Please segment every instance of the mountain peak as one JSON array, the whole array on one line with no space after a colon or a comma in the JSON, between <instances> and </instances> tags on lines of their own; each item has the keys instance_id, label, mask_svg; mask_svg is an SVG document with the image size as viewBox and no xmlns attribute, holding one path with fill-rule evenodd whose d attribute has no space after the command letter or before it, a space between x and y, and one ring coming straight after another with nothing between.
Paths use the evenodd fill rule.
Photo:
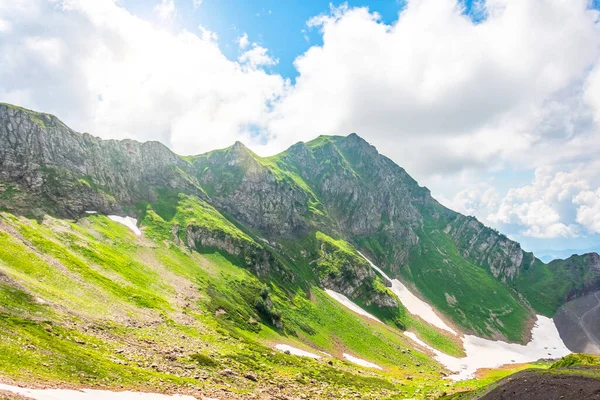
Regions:
<instances>
[{"instance_id":1,"label":"mountain peak","mask_svg":"<svg viewBox=\"0 0 600 400\"><path fill-rule=\"evenodd\" d=\"M230 148L230 154L237 158L247 158L249 157L254 158L255 154L247 147L241 142L240 141L236 141Z\"/></svg>"},{"instance_id":2,"label":"mountain peak","mask_svg":"<svg viewBox=\"0 0 600 400\"><path fill-rule=\"evenodd\" d=\"M237 141L231 146L231 150L236 153L245 153L249 152L249 150L241 141Z\"/></svg>"}]
</instances>

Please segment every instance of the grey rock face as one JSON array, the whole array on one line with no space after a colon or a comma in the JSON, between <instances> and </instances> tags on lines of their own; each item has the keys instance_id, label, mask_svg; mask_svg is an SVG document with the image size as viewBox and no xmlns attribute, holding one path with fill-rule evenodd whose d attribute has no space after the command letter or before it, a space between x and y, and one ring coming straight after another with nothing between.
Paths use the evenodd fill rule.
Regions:
<instances>
[{"instance_id":1,"label":"grey rock face","mask_svg":"<svg viewBox=\"0 0 600 400\"><path fill-rule=\"evenodd\" d=\"M240 142L236 142L232 147L223 151L210 153L194 160L202 186L207 188L212 202L228 213L250 226L272 235L287 235L307 230L307 224L303 217L308 211L309 196L305 192L284 179L275 175L271 169L267 168L259 162L257 157Z\"/></svg>"},{"instance_id":2,"label":"grey rock face","mask_svg":"<svg viewBox=\"0 0 600 400\"><path fill-rule=\"evenodd\" d=\"M453 223L447 227L447 231L452 237L456 243L460 251L462 256L479 265L487 266L495 277L505 281L514 279L518 275L520 268L524 267L525 261L529 264L534 260L533 255L524 252L518 243L512 241L505 236L485 226L472 217L466 217L458 214Z\"/></svg>"},{"instance_id":3,"label":"grey rock face","mask_svg":"<svg viewBox=\"0 0 600 400\"><path fill-rule=\"evenodd\" d=\"M328 274L320 277L320 283L323 288L329 289L342 294L351 299L362 299L366 306L375 305L379 307L388 307L397 308L399 305L397 299L389 292L382 292L374 290L373 286L376 275L374 271L366 261L357 258L353 260L346 259L344 264L340 269L340 274ZM321 259L332 258L334 257L327 245L323 243L320 247L319 254ZM316 260L311 264L318 265L321 260Z\"/></svg>"},{"instance_id":4,"label":"grey rock face","mask_svg":"<svg viewBox=\"0 0 600 400\"><path fill-rule=\"evenodd\" d=\"M21 205L31 209L32 203L42 211L68 217L78 217L88 210L115 213L123 212L124 206L132 205L141 200L151 201L155 196L155 188L183 190L201 195L190 166L166 147L158 142L141 143L130 140L102 140L87 134L80 134L67 127L55 117L30 111L9 105L0 104L0 181L5 188L12 187L12 192L21 193L21 202L13 201L3 203L5 207L18 209Z\"/></svg>"},{"instance_id":5,"label":"grey rock face","mask_svg":"<svg viewBox=\"0 0 600 400\"><path fill-rule=\"evenodd\" d=\"M272 274L278 274L292 281L295 279L287 270L278 259L274 257L272 252L255 243L233 237L223 232L211 230L200 226L192 225L186 226L186 237L188 247L195 249L202 250L207 248L217 249L223 251L233 257L237 258L245 264L247 268L251 270L259 277L266 277Z\"/></svg>"},{"instance_id":6,"label":"grey rock face","mask_svg":"<svg viewBox=\"0 0 600 400\"><path fill-rule=\"evenodd\" d=\"M324 140L322 145L310 148L302 143L292 146L282 158L286 165L292 166L303 179L311 185L328 214L334 222L329 228L330 232L337 233L351 240L356 240L376 234L391 255L388 260L380 260L392 270L406 264L410 250L419 242L415 232L422 223L422 217L418 209L419 205L434 202L427 189L421 187L401 168L385 157L379 154L375 148L353 133L346 138L336 137Z\"/></svg>"}]
</instances>

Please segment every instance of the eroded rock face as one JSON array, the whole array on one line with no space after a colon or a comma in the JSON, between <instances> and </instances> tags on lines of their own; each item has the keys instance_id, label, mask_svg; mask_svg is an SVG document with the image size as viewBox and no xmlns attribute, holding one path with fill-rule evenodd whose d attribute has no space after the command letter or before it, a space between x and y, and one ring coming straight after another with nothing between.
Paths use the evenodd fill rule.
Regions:
<instances>
[{"instance_id":1,"label":"eroded rock face","mask_svg":"<svg viewBox=\"0 0 600 400\"><path fill-rule=\"evenodd\" d=\"M500 279L505 282L513 279L518 275L520 268L529 265L533 260L533 256L523 251L518 243L512 241L505 236L482 224L474 218L458 215L451 225L448 226L446 230L452 237L456 243L463 257L467 258L478 265L487 266L495 277Z\"/></svg>"},{"instance_id":2,"label":"eroded rock face","mask_svg":"<svg viewBox=\"0 0 600 400\"><path fill-rule=\"evenodd\" d=\"M10 190L13 196L21 197L19 202L9 198L0 200L4 206L10 209L38 210L65 217L78 217L88 210L115 213L123 212L126 207L142 200L151 201L155 196L155 188L175 189L200 194L189 165L163 145L157 142L140 143L132 140L102 140L85 133L81 134L70 129L54 116L33 112L16 107L0 104L0 182L6 191Z\"/></svg>"},{"instance_id":3,"label":"eroded rock face","mask_svg":"<svg viewBox=\"0 0 600 400\"><path fill-rule=\"evenodd\" d=\"M308 211L309 195L305 192L284 179L275 175L271 169L265 167L259 162L257 156L237 141L232 147L223 151L210 153L199 157L194 161L202 186L207 188L212 202L246 224L272 235L287 235L306 231L307 223L303 217Z\"/></svg>"},{"instance_id":4,"label":"eroded rock face","mask_svg":"<svg viewBox=\"0 0 600 400\"><path fill-rule=\"evenodd\" d=\"M340 268L338 274L322 274L320 278L321 287L340 293L351 299L361 299L367 307L373 304L381 308L388 307L397 308L399 305L397 299L388 291L383 292L374 289L374 282L377 278L375 273L368 263L359 258L353 260L347 259ZM330 257L333 257L330 250L326 244L322 244L318 252L321 260ZM321 261L317 259L310 264L318 266Z\"/></svg>"},{"instance_id":5,"label":"eroded rock face","mask_svg":"<svg viewBox=\"0 0 600 400\"><path fill-rule=\"evenodd\" d=\"M272 274L278 274L294 282L294 278L273 254L273 252L269 251L260 245L251 241L236 238L224 232L208 229L204 227L189 224L186 228L186 241L188 247L199 250L212 249L220 250L235 258L239 259L243 263L259 277L266 277Z\"/></svg>"}]
</instances>

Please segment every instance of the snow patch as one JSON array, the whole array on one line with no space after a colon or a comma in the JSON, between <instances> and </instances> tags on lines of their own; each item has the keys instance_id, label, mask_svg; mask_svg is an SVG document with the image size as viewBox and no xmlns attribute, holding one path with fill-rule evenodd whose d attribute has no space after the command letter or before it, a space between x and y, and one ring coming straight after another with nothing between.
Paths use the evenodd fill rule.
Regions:
<instances>
[{"instance_id":1,"label":"snow patch","mask_svg":"<svg viewBox=\"0 0 600 400\"><path fill-rule=\"evenodd\" d=\"M397 279L392 279L385 274L380 268L375 265L360 252L358 253L370 264L372 268L379 272L381 275L392 283L392 287L390 289L400 300L407 310L412 314L420 317L431 325L447 331L455 335L457 335L456 331L449 327L434 311L431 306L416 296L401 282Z\"/></svg>"},{"instance_id":2,"label":"snow patch","mask_svg":"<svg viewBox=\"0 0 600 400\"><path fill-rule=\"evenodd\" d=\"M198 400L194 397L181 395L168 395L147 393L124 391L126 392L115 392L100 390L85 389L81 390L53 389L29 389L10 385L0 384L0 390L9 392L37 400L100 400L109 398L113 400Z\"/></svg>"},{"instance_id":3,"label":"snow patch","mask_svg":"<svg viewBox=\"0 0 600 400\"><path fill-rule=\"evenodd\" d=\"M461 337L466 357L460 358L450 356L430 346L421 340L412 332L403 333L416 343L432 352L435 359L455 374L448 378L455 380L462 380L471 378L479 368L496 368L504 365L530 362L545 358L559 358L571 353L564 344L552 319L537 314L536 322L532 330L532 340L526 345L489 340L472 335L465 335ZM359 252L371 266L385 278L392 282L392 290L411 314L419 316L424 320L432 325L456 335L458 334L444 322L427 303L418 298L404 285L398 279L391 279L380 269Z\"/></svg>"},{"instance_id":4,"label":"snow patch","mask_svg":"<svg viewBox=\"0 0 600 400\"><path fill-rule=\"evenodd\" d=\"M128 216L124 217L113 215L108 215L108 218L115 222L119 223L124 225L134 232L135 235L139 236L142 234L140 230L137 226L137 219L129 217Z\"/></svg>"},{"instance_id":5,"label":"snow patch","mask_svg":"<svg viewBox=\"0 0 600 400\"><path fill-rule=\"evenodd\" d=\"M331 297L352 311L358 314L366 317L376 321L382 323L380 320L360 307L354 303L344 295L329 289L326 289L325 292Z\"/></svg>"},{"instance_id":6,"label":"snow patch","mask_svg":"<svg viewBox=\"0 0 600 400\"><path fill-rule=\"evenodd\" d=\"M298 356L307 357L315 359L319 359L322 357L318 355L313 353L312 353L284 344L277 344L274 348L283 352L289 351L290 354Z\"/></svg>"},{"instance_id":7,"label":"snow patch","mask_svg":"<svg viewBox=\"0 0 600 400\"><path fill-rule=\"evenodd\" d=\"M433 348L422 341L413 332L405 332L405 335L423 347L433 352L436 360L455 373L448 378L455 380L462 380L472 378L479 368L496 368L503 365L532 362L544 358L560 358L571 353L564 344L552 319L537 314L537 319L532 331L532 340L526 345L489 340L471 335L465 335L463 341L466 357L458 358L447 355Z\"/></svg>"},{"instance_id":8,"label":"snow patch","mask_svg":"<svg viewBox=\"0 0 600 400\"><path fill-rule=\"evenodd\" d=\"M358 365L371 368L382 370L383 368L375 364L365 360L358 358L346 353L343 353L343 357L349 361Z\"/></svg>"}]
</instances>

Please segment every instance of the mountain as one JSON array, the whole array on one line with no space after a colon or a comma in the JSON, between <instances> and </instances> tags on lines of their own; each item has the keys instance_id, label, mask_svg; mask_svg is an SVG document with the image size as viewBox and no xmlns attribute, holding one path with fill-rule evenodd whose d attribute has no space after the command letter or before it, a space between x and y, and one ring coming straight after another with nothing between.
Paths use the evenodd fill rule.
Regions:
<instances>
[{"instance_id":1,"label":"mountain","mask_svg":"<svg viewBox=\"0 0 600 400\"><path fill-rule=\"evenodd\" d=\"M319 238L327 237L346 241L366 254L392 277L400 278L466 332L515 341L526 339L528 328L535 312L550 317L565 302L600 288L600 266L592 255L570 257L567 261L542 262L503 235L485 226L475 219L449 210L433 199L428 189L421 186L402 169L356 134L345 137L322 136L308 143L300 143L273 157L261 158L238 142L229 148L191 157L179 157L160 143L105 140L72 131L55 117L4 104L0 108L0 179L4 187L0 205L14 213L37 217L46 213L58 217L79 218L91 209L103 213L129 213L144 218L147 206L171 224L181 194L194 197L202 204L209 204L242 228L284 250L278 252L293 256L296 250L286 244L299 240L306 243L306 250L327 252ZM321 286L336 289L361 302L394 305L396 300L370 294L362 285L365 278L373 280L375 275L365 262L355 261L352 273L342 277L318 276ZM215 245L234 254L242 244L221 242ZM187 225L181 220L179 231L189 233L198 227ZM304 267L298 273L308 276L315 274L314 268Z\"/></svg>"},{"instance_id":2,"label":"mountain","mask_svg":"<svg viewBox=\"0 0 600 400\"><path fill-rule=\"evenodd\" d=\"M597 252L597 248L588 248L584 249L574 249L554 250L552 249L540 250L536 252L537 257L543 261L548 263L554 260L560 259L564 259L568 258L573 255L581 255L589 253Z\"/></svg>"},{"instance_id":3,"label":"mountain","mask_svg":"<svg viewBox=\"0 0 600 400\"><path fill-rule=\"evenodd\" d=\"M551 317L564 303L600 289L600 257L595 253L544 263L504 235L441 205L403 169L358 136L321 136L307 143L298 143L274 157L259 157L238 141L230 147L195 156L178 156L160 143L106 140L73 131L53 116L0 103L0 315L0 334L11 339L0 346L0 373L23 381L32 376L97 384L99 379L115 382L197 386L199 364L212 388L227 383L242 391L245 385L236 379L247 374L276 391L297 395L304 390L298 383L314 382L321 395L344 398L346 390L359 390L364 397L385 398L401 389L407 395L441 389L443 368L416 347L402 332L415 332L426 344L455 357L465 354L457 337L408 312L385 277L370 266L364 255L427 302L458 332L516 342L527 342L536 313ZM301 364L286 355L271 355L268 345L280 341L331 354L335 361ZM350 353L385 367L386 373L364 377L353 367L339 362ZM359 319L326 294L331 290L346 297L374 318ZM140 238L106 217L114 214L138 218L143 234ZM49 365L44 373L39 372L39 361ZM88 359L79 360L81 350Z\"/></svg>"}]
</instances>

